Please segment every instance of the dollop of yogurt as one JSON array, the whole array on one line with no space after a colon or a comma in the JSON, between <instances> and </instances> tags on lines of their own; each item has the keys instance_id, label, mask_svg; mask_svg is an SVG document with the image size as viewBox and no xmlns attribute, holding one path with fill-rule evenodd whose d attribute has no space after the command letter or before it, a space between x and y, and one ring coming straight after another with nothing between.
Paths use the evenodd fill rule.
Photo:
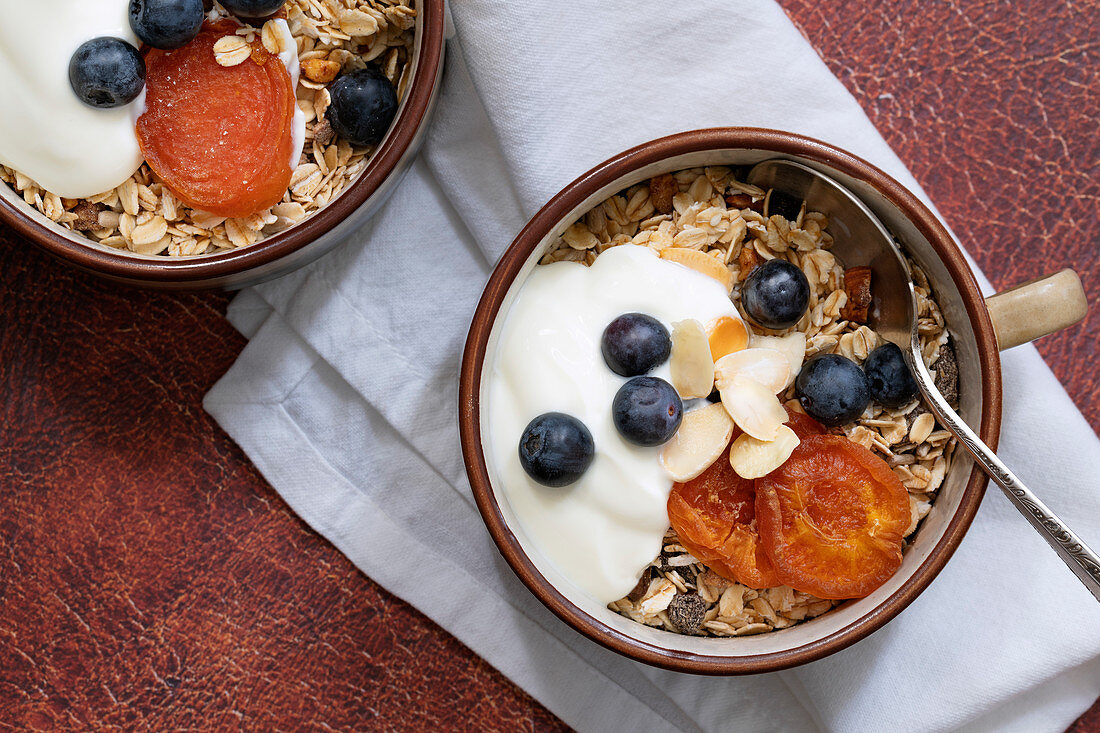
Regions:
<instances>
[{"instance_id":1,"label":"dollop of yogurt","mask_svg":"<svg viewBox=\"0 0 1100 733\"><path fill-rule=\"evenodd\" d=\"M128 22L128 0L0 0L0 162L25 174L46 189L66 198L90 197L120 185L136 171L143 159L133 126L144 109L143 96L123 107L106 110L89 108L78 99L69 83L68 68L72 55L82 43L100 36L113 36L141 47Z\"/></svg>"},{"instance_id":2,"label":"dollop of yogurt","mask_svg":"<svg viewBox=\"0 0 1100 733\"><path fill-rule=\"evenodd\" d=\"M658 448L637 447L624 441L613 424L611 406L614 395L626 379L612 372L603 361L600 345L603 330L614 318L628 312L643 312L658 319L670 329L675 321L693 318L705 324L721 316L739 317L726 289L714 279L679 264L663 260L645 246L625 245L604 251L591 267L564 261L536 267L521 288L504 321L487 379L486 447L502 491L527 539L570 581L604 605L625 596L636 584L641 570L658 554L669 523L665 506L673 483L659 463ZM523 470L517 454L521 434L531 419L550 410L564 412L582 420L593 434L597 457L579 482L560 490L535 483ZM668 362L651 373L667 380L670 376Z\"/></svg>"}]
</instances>

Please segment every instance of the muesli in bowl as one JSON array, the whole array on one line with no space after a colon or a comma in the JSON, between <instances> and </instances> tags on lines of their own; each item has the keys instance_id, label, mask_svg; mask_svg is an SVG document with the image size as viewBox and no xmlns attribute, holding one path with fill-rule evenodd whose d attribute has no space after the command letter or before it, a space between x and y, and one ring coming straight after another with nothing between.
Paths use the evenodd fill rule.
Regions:
<instances>
[{"instance_id":1,"label":"muesli in bowl","mask_svg":"<svg viewBox=\"0 0 1100 733\"><path fill-rule=\"evenodd\" d=\"M202 0L68 0L49 11L39 4L16 1L6 8L0 44L12 58L36 59L36 64L12 64L0 72L0 88L22 103L19 110L0 119L0 179L50 221L80 235L76 240L107 251L172 258L218 253L246 247L302 223L331 202L361 174L392 123L409 86L418 7L414 0L233 0L204 4ZM48 24L50 34L28 34L24 29Z\"/></svg>"},{"instance_id":2,"label":"muesli in bowl","mask_svg":"<svg viewBox=\"0 0 1100 733\"><path fill-rule=\"evenodd\" d=\"M778 191L765 191L743 182L744 170L717 165L655 176L603 201L567 228L523 283L500 330L495 361L488 365L489 452L519 527L570 582L609 609L640 624L688 636L749 636L783 629L824 614L841 601L871 595L899 569L909 539L929 510L951 465L955 442L924 407L899 350L867 326L874 285L868 267L845 268L832 253L828 219ZM950 336L923 270L914 263L923 357L952 403L958 399L958 372Z\"/></svg>"}]
</instances>

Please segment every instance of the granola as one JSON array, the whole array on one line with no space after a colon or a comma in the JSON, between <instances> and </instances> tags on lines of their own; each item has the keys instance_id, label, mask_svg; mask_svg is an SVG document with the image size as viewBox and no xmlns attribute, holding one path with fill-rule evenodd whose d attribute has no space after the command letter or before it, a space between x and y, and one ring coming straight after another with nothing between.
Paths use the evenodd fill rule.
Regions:
<instances>
[{"instance_id":1,"label":"granola","mask_svg":"<svg viewBox=\"0 0 1100 733\"><path fill-rule=\"evenodd\" d=\"M671 248L691 250L710 258L731 276L733 302L740 304L740 286L752 268L764 261L781 257L802 269L811 285L809 309L796 326L780 332L752 327L757 335L780 335L798 330L806 335L806 358L824 353L841 354L860 364L883 340L864 322L867 291L862 273L852 273L846 290L845 270L830 251L832 240L825 215L801 208L793 219L771 211L769 192L738 180L729 167L693 168L659 176L607 199L570 226L540 261L546 263L567 260L590 264L605 250L623 244L645 245L658 252ZM660 555L644 570L637 586L629 595L610 604L609 609L643 624L678 633L723 637L756 634L785 628L825 613L840 602L820 599L785 586L755 590L717 575L690 554L670 528ZM895 410L873 402L856 422L843 427L844 436L883 457L910 494L911 522L905 536L910 537L928 512L951 464L955 441L918 399ZM924 361L937 376L937 386L955 402L958 393L957 368L944 318L932 295L926 274L911 262L918 300L918 330ZM801 411L793 385L781 397L789 408Z\"/></svg>"},{"instance_id":2,"label":"granola","mask_svg":"<svg viewBox=\"0 0 1100 733\"><path fill-rule=\"evenodd\" d=\"M331 101L325 85L341 73L376 64L397 89L399 100L405 96L410 79L416 9L415 0L288 0L285 6L287 22L296 43L301 72L296 91L297 103L306 120L305 147L282 201L267 210L242 219L229 219L188 207L174 197L170 189L144 163L132 177L116 188L86 199L63 199L16 170L0 165L0 178L47 218L99 244L144 255L179 257L207 254L251 245L300 223L338 196L364 169L374 149L356 147L335 136L324 115ZM276 42L269 28L246 26L218 41L217 62L228 67L249 58L249 43L259 37L269 51Z\"/></svg>"}]
</instances>

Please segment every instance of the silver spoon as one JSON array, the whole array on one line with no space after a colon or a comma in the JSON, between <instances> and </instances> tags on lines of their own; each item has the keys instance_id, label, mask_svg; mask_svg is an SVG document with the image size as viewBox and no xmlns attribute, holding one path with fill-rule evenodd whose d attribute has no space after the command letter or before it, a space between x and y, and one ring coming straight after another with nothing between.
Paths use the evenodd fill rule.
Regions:
<instances>
[{"instance_id":1,"label":"silver spoon","mask_svg":"<svg viewBox=\"0 0 1100 733\"><path fill-rule=\"evenodd\" d=\"M1100 601L1100 558L1081 539L1020 481L953 409L934 384L934 380L923 362L917 330L917 299L908 263L894 239L874 214L846 188L812 168L787 159L770 159L753 166L747 177L749 182L767 191L771 189L794 196L806 202L808 208L828 215L834 239L833 250L846 267L865 265L872 268L873 307L870 325L883 337L899 346L927 403L942 425L953 434L1093 595Z\"/></svg>"}]
</instances>

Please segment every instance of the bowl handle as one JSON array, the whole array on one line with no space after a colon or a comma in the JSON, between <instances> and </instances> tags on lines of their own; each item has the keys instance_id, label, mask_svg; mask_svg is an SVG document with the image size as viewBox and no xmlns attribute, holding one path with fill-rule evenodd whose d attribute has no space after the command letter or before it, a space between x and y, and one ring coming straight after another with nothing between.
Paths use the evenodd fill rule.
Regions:
<instances>
[{"instance_id":1,"label":"bowl handle","mask_svg":"<svg viewBox=\"0 0 1100 733\"><path fill-rule=\"evenodd\" d=\"M1087 312L1087 301L1081 281L1076 272L1070 269L1063 269L1055 274L1029 281L989 297L985 301L993 323L1000 351L1026 343L1068 327L1082 320Z\"/></svg>"}]
</instances>

